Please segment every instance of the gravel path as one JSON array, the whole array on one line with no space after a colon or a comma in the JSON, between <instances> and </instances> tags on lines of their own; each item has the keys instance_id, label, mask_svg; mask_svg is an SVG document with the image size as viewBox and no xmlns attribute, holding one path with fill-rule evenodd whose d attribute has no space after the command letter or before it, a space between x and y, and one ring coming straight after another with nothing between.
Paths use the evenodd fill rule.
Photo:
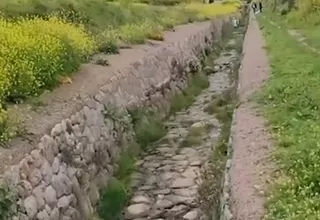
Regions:
<instances>
[{"instance_id":1,"label":"gravel path","mask_svg":"<svg viewBox=\"0 0 320 220\"><path fill-rule=\"evenodd\" d=\"M235 120L235 134L233 146L232 166L230 170L231 186L231 210L235 220L257 220L262 219L264 212L264 205L265 201L264 188L271 173L272 168L270 164L272 164L269 157L272 150L272 142L271 137L265 126L265 120L258 113L250 99L251 95L259 90L268 76L269 71L267 54L264 48L264 42L262 33L254 16L251 16L245 39L243 48L244 56L242 63L242 68L239 74L239 88L238 92L241 104L236 111Z\"/></svg>"}]
</instances>

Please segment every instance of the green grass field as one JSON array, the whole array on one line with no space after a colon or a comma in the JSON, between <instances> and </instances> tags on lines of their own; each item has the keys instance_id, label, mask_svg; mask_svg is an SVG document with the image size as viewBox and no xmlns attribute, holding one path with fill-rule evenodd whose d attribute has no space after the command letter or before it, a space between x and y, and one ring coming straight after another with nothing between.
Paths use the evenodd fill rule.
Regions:
<instances>
[{"instance_id":1,"label":"green grass field","mask_svg":"<svg viewBox=\"0 0 320 220\"><path fill-rule=\"evenodd\" d=\"M286 29L279 29L270 24L267 19L261 17L260 20L266 40L272 69L272 74L259 99L264 108L277 145L277 150L275 154L278 163L279 175L269 192L266 220L295 220L308 219L312 220L320 219L320 174L319 170L320 166L320 76L320 57L301 45L293 38L289 36Z\"/></svg>"}]
</instances>

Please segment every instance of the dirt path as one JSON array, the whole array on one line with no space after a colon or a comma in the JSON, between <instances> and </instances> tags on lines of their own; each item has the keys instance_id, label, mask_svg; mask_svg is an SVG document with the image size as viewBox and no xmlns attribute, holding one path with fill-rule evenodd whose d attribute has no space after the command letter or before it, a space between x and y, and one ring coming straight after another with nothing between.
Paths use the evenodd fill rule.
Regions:
<instances>
[{"instance_id":1,"label":"dirt path","mask_svg":"<svg viewBox=\"0 0 320 220\"><path fill-rule=\"evenodd\" d=\"M266 128L264 119L260 116L255 108L253 103L250 99L251 95L259 90L268 76L269 71L267 54L264 48L264 42L262 34L255 18L251 16L243 47L244 57L242 63L242 68L239 74L239 88L238 92L241 104L236 111L235 118L235 130L233 148L232 164L230 169L231 193L231 210L235 220L258 220L262 218L264 214L264 205L265 201L264 192L264 188L272 169L269 157L272 150L271 143L271 137Z\"/></svg>"}]
</instances>

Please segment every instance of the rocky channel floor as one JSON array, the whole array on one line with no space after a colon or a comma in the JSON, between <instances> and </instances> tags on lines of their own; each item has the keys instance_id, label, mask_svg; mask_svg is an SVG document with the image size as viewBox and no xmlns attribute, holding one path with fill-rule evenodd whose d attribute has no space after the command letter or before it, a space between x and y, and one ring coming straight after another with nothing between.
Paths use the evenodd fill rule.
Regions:
<instances>
[{"instance_id":1,"label":"rocky channel floor","mask_svg":"<svg viewBox=\"0 0 320 220\"><path fill-rule=\"evenodd\" d=\"M165 124L169 127L167 135L157 143L155 148L142 159L137 162L138 171L132 174L133 190L133 196L125 210L125 219L136 220L145 220L149 219L160 220L204 220L208 219L204 211L201 210L198 192L198 188L201 183L201 176L202 170L210 160L209 158L212 153L212 150L219 138L222 124L213 116L204 111L206 105L212 101L213 96L217 95L231 88L235 83L230 76L231 70L230 63L239 57L236 51L232 50L231 52L222 52L220 57L215 61L215 67L216 73L209 75L210 86L199 95L194 103L186 110L177 113ZM186 142L190 129L200 129L205 127L211 129L200 137L202 140L200 145L196 146L189 146ZM234 40L228 43L234 43Z\"/></svg>"}]
</instances>

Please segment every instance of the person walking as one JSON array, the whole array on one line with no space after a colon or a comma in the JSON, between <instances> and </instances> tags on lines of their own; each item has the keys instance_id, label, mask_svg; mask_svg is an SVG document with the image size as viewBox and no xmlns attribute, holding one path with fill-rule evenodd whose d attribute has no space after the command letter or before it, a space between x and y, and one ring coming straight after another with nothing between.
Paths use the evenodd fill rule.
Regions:
<instances>
[{"instance_id":1,"label":"person walking","mask_svg":"<svg viewBox=\"0 0 320 220\"><path fill-rule=\"evenodd\" d=\"M262 13L262 7L263 9L262 3L263 2L259 1L259 12Z\"/></svg>"},{"instance_id":2,"label":"person walking","mask_svg":"<svg viewBox=\"0 0 320 220\"><path fill-rule=\"evenodd\" d=\"M252 5L253 13L255 13L257 8L257 6L255 2L253 2Z\"/></svg>"}]
</instances>

